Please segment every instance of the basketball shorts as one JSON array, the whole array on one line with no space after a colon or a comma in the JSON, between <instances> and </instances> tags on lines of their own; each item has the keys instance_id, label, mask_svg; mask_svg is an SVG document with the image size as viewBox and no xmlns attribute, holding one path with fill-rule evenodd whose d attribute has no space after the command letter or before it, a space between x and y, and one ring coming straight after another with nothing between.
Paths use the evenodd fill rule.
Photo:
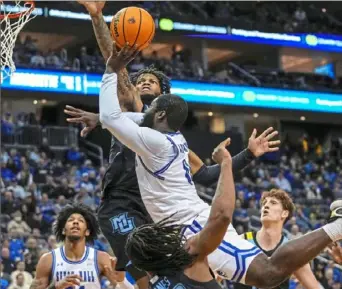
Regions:
<instances>
[{"instance_id":1,"label":"basketball shorts","mask_svg":"<svg viewBox=\"0 0 342 289\"><path fill-rule=\"evenodd\" d=\"M125 252L125 246L128 235L133 229L142 225L152 222L151 218L136 209L132 209L132 207L137 208L137 205L133 206L128 200L127 203L113 199L105 199L98 208L98 220L103 234L108 241L117 259L116 270L119 271L127 271L136 281L147 275L146 272L140 270L132 265Z\"/></svg>"},{"instance_id":2,"label":"basketball shorts","mask_svg":"<svg viewBox=\"0 0 342 289\"><path fill-rule=\"evenodd\" d=\"M235 282L245 284L245 279L248 268L253 260L261 251L258 247L239 236L233 226L229 225L226 233L219 247L212 253L208 257L209 267L222 278L234 281ZM184 235L189 238L201 231L205 225L209 217L210 209L208 209L197 216L193 221L191 225L188 225L184 231Z\"/></svg>"}]
</instances>

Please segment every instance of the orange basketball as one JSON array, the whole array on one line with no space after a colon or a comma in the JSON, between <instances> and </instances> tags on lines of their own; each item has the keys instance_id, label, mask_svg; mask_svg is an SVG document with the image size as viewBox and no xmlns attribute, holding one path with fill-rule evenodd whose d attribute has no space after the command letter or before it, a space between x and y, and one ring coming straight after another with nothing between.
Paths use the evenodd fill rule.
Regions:
<instances>
[{"instance_id":1,"label":"orange basketball","mask_svg":"<svg viewBox=\"0 0 342 289\"><path fill-rule=\"evenodd\" d=\"M154 37L155 33L155 25L154 21L152 17L146 10L136 7L128 7L123 9L116 13L112 20L110 27L111 34L117 46L121 48L128 42L130 46L138 45L138 50L142 50L149 46Z\"/></svg>"}]
</instances>

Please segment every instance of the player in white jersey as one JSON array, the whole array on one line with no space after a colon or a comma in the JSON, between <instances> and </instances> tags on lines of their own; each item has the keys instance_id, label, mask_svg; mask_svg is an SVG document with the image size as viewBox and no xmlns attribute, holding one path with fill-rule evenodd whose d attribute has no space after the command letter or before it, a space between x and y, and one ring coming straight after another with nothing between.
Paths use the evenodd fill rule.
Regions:
<instances>
[{"instance_id":1,"label":"player in white jersey","mask_svg":"<svg viewBox=\"0 0 342 289\"><path fill-rule=\"evenodd\" d=\"M91 208L81 204L67 205L58 215L54 227L54 232L58 241L65 242L62 246L42 256L39 261L36 270L36 276L35 281L31 284L31 289L40 287L62 289L68 288L89 289L100 289L101 285L100 280L101 276L106 276L111 283L116 286L116 273L113 269L116 261L115 258L111 258L108 253L97 250L87 245L93 243L100 231L95 214L91 210Z\"/></svg>"},{"instance_id":2,"label":"player in white jersey","mask_svg":"<svg viewBox=\"0 0 342 289\"><path fill-rule=\"evenodd\" d=\"M117 96L117 73L131 61L137 53L136 47L130 49L127 44L115 58L109 58L103 78L99 96L100 119L103 127L107 129L120 141L137 154L137 166L136 170L141 194L145 205L152 219L157 222L167 217L175 224L184 224L188 225L184 233L188 238L200 232L208 220L210 209L198 196L189 172L187 143L179 131L187 117L187 103L180 97L172 94L162 95L154 100L139 126L133 120L122 113ZM320 253L327 245L342 238L342 201L336 201L332 208L332 213L336 220L315 231L295 240L289 242L277 249L271 257L267 257L258 247L239 237L234 228L230 225L220 246L208 256L209 265L214 271L221 272L222 277L232 280L236 282L259 287L275 287L283 281L296 270L303 266Z\"/></svg>"}]
</instances>

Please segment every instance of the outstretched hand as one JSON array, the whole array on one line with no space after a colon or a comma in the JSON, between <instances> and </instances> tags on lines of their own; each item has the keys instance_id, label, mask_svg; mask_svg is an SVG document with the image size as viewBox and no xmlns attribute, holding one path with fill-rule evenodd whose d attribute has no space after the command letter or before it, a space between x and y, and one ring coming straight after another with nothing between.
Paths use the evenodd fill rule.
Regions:
<instances>
[{"instance_id":1,"label":"outstretched hand","mask_svg":"<svg viewBox=\"0 0 342 289\"><path fill-rule=\"evenodd\" d=\"M94 113L89 112L73 107L67 104L63 112L72 117L65 120L70 123L82 123L84 126L80 134L83 138L84 137L98 125L99 121L99 115Z\"/></svg>"},{"instance_id":2,"label":"outstretched hand","mask_svg":"<svg viewBox=\"0 0 342 289\"><path fill-rule=\"evenodd\" d=\"M139 52L137 44L131 47L130 47L128 41L125 45L117 54L116 45L114 41L113 43L113 52L112 54L107 61L106 68L106 72L109 73L114 72L118 73L121 69L125 68L138 54Z\"/></svg>"},{"instance_id":3,"label":"outstretched hand","mask_svg":"<svg viewBox=\"0 0 342 289\"><path fill-rule=\"evenodd\" d=\"M106 1L91 1L77 0L77 2L85 7L91 16L96 16L103 12L102 11L104 7Z\"/></svg>"},{"instance_id":4,"label":"outstretched hand","mask_svg":"<svg viewBox=\"0 0 342 289\"><path fill-rule=\"evenodd\" d=\"M273 127L269 127L271 128L266 129L260 136L256 137L257 133L257 129L254 129L249 139L248 145L248 149L252 152L255 157L259 157L268 152L274 152L279 150L280 140L271 141L271 139L278 135L278 131L274 131Z\"/></svg>"}]
</instances>

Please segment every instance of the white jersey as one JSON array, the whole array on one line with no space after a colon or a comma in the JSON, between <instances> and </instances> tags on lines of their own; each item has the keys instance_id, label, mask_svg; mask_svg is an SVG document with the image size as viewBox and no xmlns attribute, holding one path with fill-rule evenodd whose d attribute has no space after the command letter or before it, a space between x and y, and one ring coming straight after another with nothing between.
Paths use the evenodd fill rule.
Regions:
<instances>
[{"instance_id":1,"label":"white jersey","mask_svg":"<svg viewBox=\"0 0 342 289\"><path fill-rule=\"evenodd\" d=\"M156 222L174 214L173 218L177 223L184 224L190 224L197 215L208 207L206 203L202 201L198 195L191 176L188 155L189 150L186 140L181 133L175 134L167 134L163 136L166 138L164 157L157 155L146 158L137 156L136 172L138 177L140 192L144 203L152 219Z\"/></svg>"},{"instance_id":2,"label":"white jersey","mask_svg":"<svg viewBox=\"0 0 342 289\"><path fill-rule=\"evenodd\" d=\"M180 224L190 224L194 218L209 207L205 202L200 199L191 178L188 156L188 146L186 141L181 133L165 134L149 128L141 127L137 124L142 118L144 114L122 114L117 97L113 96L117 90L117 75L114 73L104 75L100 93L100 119L104 128L106 128L122 143L132 150L137 153L137 162L136 171L141 195L147 210L155 223L172 215L172 222Z\"/></svg>"},{"instance_id":3,"label":"white jersey","mask_svg":"<svg viewBox=\"0 0 342 289\"><path fill-rule=\"evenodd\" d=\"M52 269L52 281L57 282L69 275L77 274L83 279L79 287L74 287L77 289L101 289L100 279L97 258L97 250L90 247L86 247L84 254L80 261L75 262L75 261L68 260L65 254L64 245L52 251L53 260Z\"/></svg>"}]
</instances>

